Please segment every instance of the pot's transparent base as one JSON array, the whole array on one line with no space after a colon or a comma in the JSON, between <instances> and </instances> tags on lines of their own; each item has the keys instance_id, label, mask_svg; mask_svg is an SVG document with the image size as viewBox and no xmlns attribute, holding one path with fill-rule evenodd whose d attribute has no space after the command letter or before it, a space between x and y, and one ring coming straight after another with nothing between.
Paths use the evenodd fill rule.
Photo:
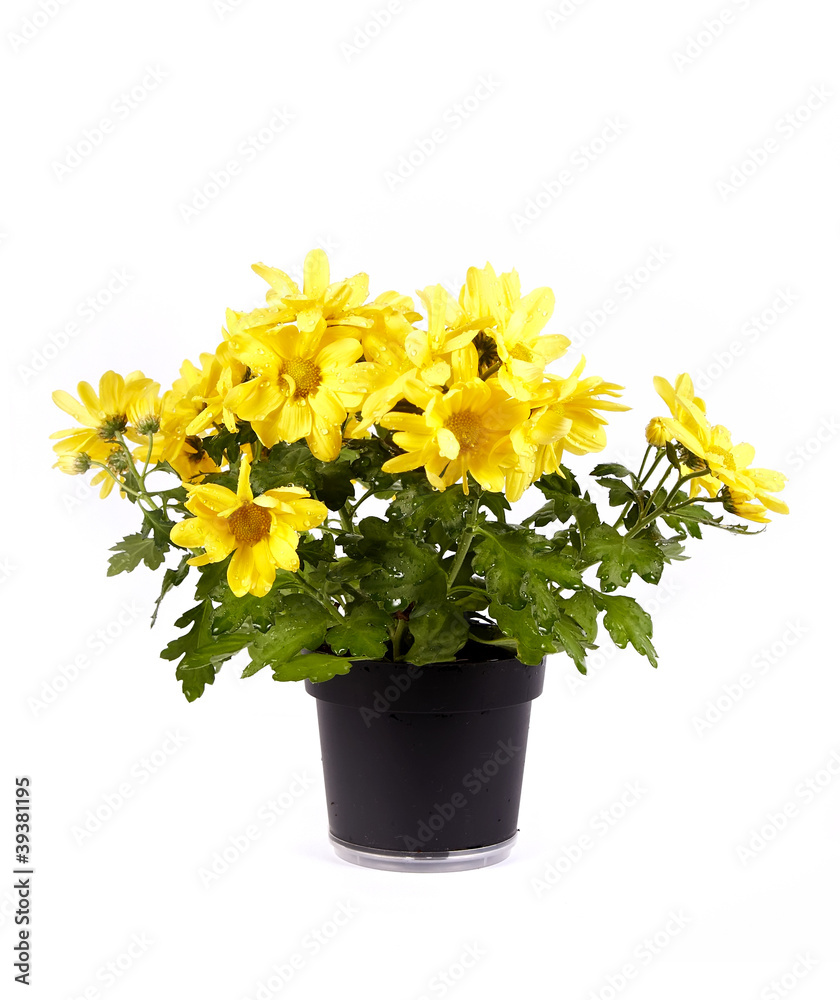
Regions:
<instances>
[{"instance_id":1,"label":"pot's transparent base","mask_svg":"<svg viewBox=\"0 0 840 1000\"><path fill-rule=\"evenodd\" d=\"M339 858L351 863L373 869L403 872L440 872L463 871L486 867L501 862L509 856L516 839L516 834L504 842L486 847L448 852L398 852L363 847L345 842L330 834L330 839Z\"/></svg>"}]
</instances>

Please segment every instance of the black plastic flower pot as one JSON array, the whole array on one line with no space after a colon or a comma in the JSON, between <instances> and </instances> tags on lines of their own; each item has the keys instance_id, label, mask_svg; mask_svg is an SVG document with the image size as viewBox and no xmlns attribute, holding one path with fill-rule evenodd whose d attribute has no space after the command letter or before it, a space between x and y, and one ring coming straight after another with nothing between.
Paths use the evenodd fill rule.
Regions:
<instances>
[{"instance_id":1,"label":"black plastic flower pot","mask_svg":"<svg viewBox=\"0 0 840 1000\"><path fill-rule=\"evenodd\" d=\"M355 864L391 870L432 871L462 870L494 864L508 857L516 836L531 703L543 690L545 663L532 667L514 659L486 659L485 646L467 650L472 660L422 666L372 661L356 662L349 673L318 684L306 682L306 690L316 698L331 838L338 856Z\"/></svg>"}]
</instances>

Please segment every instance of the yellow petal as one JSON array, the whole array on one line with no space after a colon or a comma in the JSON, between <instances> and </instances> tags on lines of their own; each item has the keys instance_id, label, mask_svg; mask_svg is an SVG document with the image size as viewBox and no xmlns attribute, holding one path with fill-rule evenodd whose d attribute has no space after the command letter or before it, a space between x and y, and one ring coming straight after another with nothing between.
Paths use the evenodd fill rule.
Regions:
<instances>
[{"instance_id":1,"label":"yellow petal","mask_svg":"<svg viewBox=\"0 0 840 1000\"><path fill-rule=\"evenodd\" d=\"M240 462L237 491L237 497L242 501L253 501L253 493L250 483L250 478L251 464L249 458L245 455L243 455Z\"/></svg>"},{"instance_id":2,"label":"yellow petal","mask_svg":"<svg viewBox=\"0 0 840 1000\"><path fill-rule=\"evenodd\" d=\"M330 275L327 254L322 249L314 249L308 253L305 259L304 266L303 293L308 299L319 299L329 286L329 279Z\"/></svg>"}]
</instances>

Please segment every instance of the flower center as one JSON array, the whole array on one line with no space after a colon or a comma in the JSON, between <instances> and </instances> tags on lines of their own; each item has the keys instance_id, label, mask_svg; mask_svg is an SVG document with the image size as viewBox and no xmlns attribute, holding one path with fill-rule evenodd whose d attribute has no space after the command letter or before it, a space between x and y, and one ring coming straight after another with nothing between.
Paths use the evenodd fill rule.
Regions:
<instances>
[{"instance_id":1,"label":"flower center","mask_svg":"<svg viewBox=\"0 0 840 1000\"><path fill-rule=\"evenodd\" d=\"M201 438L196 435L185 438L185 444L194 450L191 452L185 452L185 456L189 462L197 466L204 460L206 453Z\"/></svg>"},{"instance_id":2,"label":"flower center","mask_svg":"<svg viewBox=\"0 0 840 1000\"><path fill-rule=\"evenodd\" d=\"M294 399L304 399L317 390L321 384L322 376L320 368L310 359L297 357L284 361L279 373L282 382L286 385L289 383L283 381L285 375L295 383Z\"/></svg>"},{"instance_id":3,"label":"flower center","mask_svg":"<svg viewBox=\"0 0 840 1000\"><path fill-rule=\"evenodd\" d=\"M475 347L478 354L478 362L479 374L482 378L488 371L496 369L500 365L500 361L495 340L483 330L478 332L473 341Z\"/></svg>"},{"instance_id":4,"label":"flower center","mask_svg":"<svg viewBox=\"0 0 840 1000\"><path fill-rule=\"evenodd\" d=\"M454 413L446 419L444 426L456 437L461 449L465 451L473 450L479 443L482 437L483 430L479 416L472 412L467 410Z\"/></svg>"},{"instance_id":5,"label":"flower center","mask_svg":"<svg viewBox=\"0 0 840 1000\"><path fill-rule=\"evenodd\" d=\"M231 532L239 545L253 545L267 538L270 534L271 518L269 510L250 502L246 502L232 514L228 520Z\"/></svg>"}]
</instances>

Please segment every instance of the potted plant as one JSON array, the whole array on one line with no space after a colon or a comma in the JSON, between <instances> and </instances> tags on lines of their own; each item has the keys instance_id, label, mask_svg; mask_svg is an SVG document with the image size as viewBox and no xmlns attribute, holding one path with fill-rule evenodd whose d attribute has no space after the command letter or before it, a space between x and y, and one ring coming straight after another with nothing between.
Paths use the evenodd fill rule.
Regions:
<instances>
[{"instance_id":1,"label":"potted plant","mask_svg":"<svg viewBox=\"0 0 840 1000\"><path fill-rule=\"evenodd\" d=\"M59 390L53 398L79 425L54 435L59 468L70 475L91 472L104 497L115 490L136 507L141 527L113 547L108 575L146 567L163 570L160 600L177 585L195 584L195 604L175 622L182 632L163 649L190 702L201 696L225 662L246 649L245 678L266 670L278 681L305 681L318 706L331 836L341 857L376 868L443 870L489 865L506 857L515 836L531 701L541 693L546 656L563 651L582 673L601 626L621 649L630 645L656 666L650 617L624 589L636 577L656 585L667 562L684 557L684 542L706 527L741 533L788 508L775 496L785 483L781 474L753 466L753 449L710 422L688 376L653 380L664 405L646 427L647 446L637 471L612 463L595 466L593 491L584 489L563 459L605 449L604 413L628 409L617 401L621 386L583 373L583 359L564 377L546 370L570 346L566 337L542 333L553 310L553 294L545 287L522 296L517 273L471 268L457 301L439 284L420 291L425 320L409 297L390 291L369 302L366 274L331 284L326 256L315 250L306 257L302 289L280 269L254 265L269 286L264 307L228 313L222 343L196 365L186 361L169 391L141 373L103 375L97 389L80 382L77 398ZM533 485L542 502L523 518L511 509Z\"/></svg>"}]
</instances>

